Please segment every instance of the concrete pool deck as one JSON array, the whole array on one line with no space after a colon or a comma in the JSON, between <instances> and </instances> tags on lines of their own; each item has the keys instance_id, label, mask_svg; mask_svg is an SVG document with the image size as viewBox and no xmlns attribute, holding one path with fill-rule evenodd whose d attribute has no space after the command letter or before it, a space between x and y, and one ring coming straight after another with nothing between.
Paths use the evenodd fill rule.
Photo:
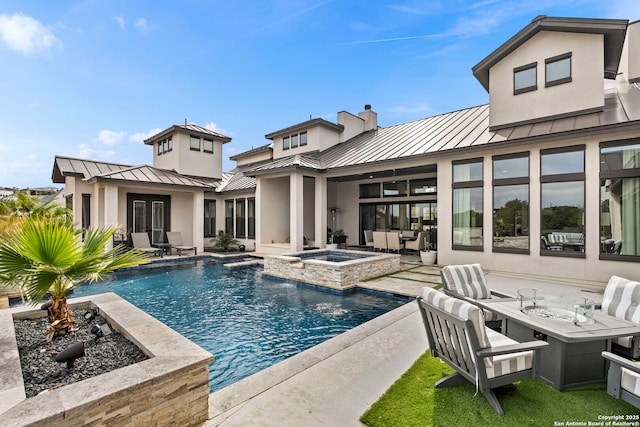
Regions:
<instances>
[{"instance_id":1,"label":"concrete pool deck","mask_svg":"<svg viewBox=\"0 0 640 427\"><path fill-rule=\"evenodd\" d=\"M205 427L260 426L363 426L358 419L427 349L426 337L416 303L409 303L401 307L230 386L211 394L209 400L210 419L205 423ZM418 296L424 286L436 286L440 285L439 267L421 265L416 256L402 256L402 271L378 279L361 283L360 287L410 296ZM602 291L592 284L573 286L567 283L499 275L491 272L487 277L490 288L514 295L517 289L536 287L543 289L562 287L589 293L590 298L600 302Z\"/></svg>"}]
</instances>

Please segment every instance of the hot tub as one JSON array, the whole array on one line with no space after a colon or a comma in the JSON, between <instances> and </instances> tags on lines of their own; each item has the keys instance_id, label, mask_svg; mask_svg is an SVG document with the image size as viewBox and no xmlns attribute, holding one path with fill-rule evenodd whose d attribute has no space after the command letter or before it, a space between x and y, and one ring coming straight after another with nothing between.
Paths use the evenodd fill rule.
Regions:
<instances>
[{"instance_id":1,"label":"hot tub","mask_svg":"<svg viewBox=\"0 0 640 427\"><path fill-rule=\"evenodd\" d=\"M322 249L284 255L269 255L264 257L264 274L269 276L342 290L355 287L358 282L394 272L400 270L400 256L396 254L380 253L346 250L328 250Z\"/></svg>"}]
</instances>

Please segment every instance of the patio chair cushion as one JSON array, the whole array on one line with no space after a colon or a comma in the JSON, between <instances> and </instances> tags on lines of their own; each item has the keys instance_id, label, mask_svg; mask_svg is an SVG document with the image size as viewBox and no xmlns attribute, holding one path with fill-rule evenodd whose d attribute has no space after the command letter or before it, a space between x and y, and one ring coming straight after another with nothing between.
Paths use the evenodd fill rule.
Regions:
<instances>
[{"instance_id":1,"label":"patio chair cushion","mask_svg":"<svg viewBox=\"0 0 640 427\"><path fill-rule=\"evenodd\" d=\"M451 290L461 295L475 299L487 299L492 297L486 281L482 268L480 264L468 264L466 265L452 265L443 267L441 271L444 281L443 285L447 286Z\"/></svg>"},{"instance_id":2,"label":"patio chair cushion","mask_svg":"<svg viewBox=\"0 0 640 427\"><path fill-rule=\"evenodd\" d=\"M602 311L611 316L631 321L640 324L640 282L630 280L614 275L610 279L605 289L602 305Z\"/></svg>"},{"instance_id":3,"label":"patio chair cushion","mask_svg":"<svg viewBox=\"0 0 640 427\"><path fill-rule=\"evenodd\" d=\"M450 297L441 292L429 287L424 287L422 297L428 302L461 318L471 320L473 323L479 342L480 348L486 348L491 346L484 324L485 324L484 314L478 307L460 299Z\"/></svg>"},{"instance_id":4,"label":"patio chair cushion","mask_svg":"<svg viewBox=\"0 0 640 427\"><path fill-rule=\"evenodd\" d=\"M530 350L516 353L493 356L485 359L486 372L488 378L492 378L517 372L527 369L531 369L533 365L534 352ZM518 342L489 328L486 328L486 333L491 347L497 347L505 345L517 344Z\"/></svg>"}]
</instances>

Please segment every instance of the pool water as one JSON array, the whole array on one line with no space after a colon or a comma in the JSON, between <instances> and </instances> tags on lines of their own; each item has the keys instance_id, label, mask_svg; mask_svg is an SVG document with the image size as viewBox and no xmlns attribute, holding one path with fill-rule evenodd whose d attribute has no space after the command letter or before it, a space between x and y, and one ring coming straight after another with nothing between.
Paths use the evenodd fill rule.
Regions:
<instances>
[{"instance_id":1,"label":"pool water","mask_svg":"<svg viewBox=\"0 0 640 427\"><path fill-rule=\"evenodd\" d=\"M139 269L141 275L130 275L98 283L78 286L71 296L75 297L107 292L114 292L158 319L216 356L216 360L209 365L210 390L215 391L322 342L404 304L407 300L358 293L340 295L263 278L256 269L230 270L219 264L198 264L188 269Z\"/></svg>"}]
</instances>

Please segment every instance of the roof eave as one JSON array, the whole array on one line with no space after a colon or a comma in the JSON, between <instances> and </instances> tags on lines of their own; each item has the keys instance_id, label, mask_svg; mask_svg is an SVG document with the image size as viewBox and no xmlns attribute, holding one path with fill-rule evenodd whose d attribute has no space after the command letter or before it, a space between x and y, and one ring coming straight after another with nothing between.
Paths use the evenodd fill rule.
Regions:
<instances>
[{"instance_id":1,"label":"roof eave","mask_svg":"<svg viewBox=\"0 0 640 427\"><path fill-rule=\"evenodd\" d=\"M320 125L340 132L344 130L344 125L336 124L320 118L317 118L302 122L294 125L265 135L265 138L272 140L278 136L283 135L300 130Z\"/></svg>"},{"instance_id":2,"label":"roof eave","mask_svg":"<svg viewBox=\"0 0 640 427\"><path fill-rule=\"evenodd\" d=\"M144 145L152 145L159 140L160 140L172 133L177 132L196 134L200 136L211 138L212 137L220 141L224 144L231 142L232 138L221 135L213 135L195 130L188 130L183 128L178 125L174 125L143 141Z\"/></svg>"}]
</instances>

